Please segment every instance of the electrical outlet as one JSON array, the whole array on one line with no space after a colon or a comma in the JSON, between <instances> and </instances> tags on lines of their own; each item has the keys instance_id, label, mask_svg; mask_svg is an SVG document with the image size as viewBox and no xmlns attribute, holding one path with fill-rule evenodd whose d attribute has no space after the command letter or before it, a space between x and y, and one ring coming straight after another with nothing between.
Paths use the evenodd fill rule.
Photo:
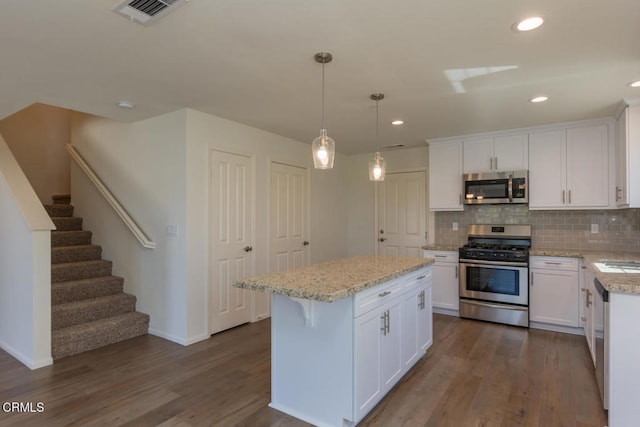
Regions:
<instances>
[{"instance_id":1,"label":"electrical outlet","mask_svg":"<svg viewBox=\"0 0 640 427\"><path fill-rule=\"evenodd\" d=\"M598 224L591 224L591 232L592 234L596 234L599 233L599 228Z\"/></svg>"},{"instance_id":2,"label":"electrical outlet","mask_svg":"<svg viewBox=\"0 0 640 427\"><path fill-rule=\"evenodd\" d=\"M453 222L452 225L452 227L453 231L457 231L458 229L458 224L457 222Z\"/></svg>"}]
</instances>

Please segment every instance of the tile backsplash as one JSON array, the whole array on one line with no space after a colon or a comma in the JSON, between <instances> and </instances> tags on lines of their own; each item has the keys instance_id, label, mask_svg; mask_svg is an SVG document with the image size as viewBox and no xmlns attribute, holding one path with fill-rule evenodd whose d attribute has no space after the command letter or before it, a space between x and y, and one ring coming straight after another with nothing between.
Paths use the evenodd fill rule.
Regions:
<instances>
[{"instance_id":1,"label":"tile backsplash","mask_svg":"<svg viewBox=\"0 0 640 427\"><path fill-rule=\"evenodd\" d=\"M640 252L640 209L567 211L529 211L527 206L499 205L485 205L481 206L465 206L465 211L455 212L435 212L435 243L442 245L463 245L467 239L467 224L532 224L532 244L534 248L543 249L595 250L612 251ZM592 233L592 224L597 225L598 233ZM453 223L458 223L458 231L453 231Z\"/></svg>"}]
</instances>

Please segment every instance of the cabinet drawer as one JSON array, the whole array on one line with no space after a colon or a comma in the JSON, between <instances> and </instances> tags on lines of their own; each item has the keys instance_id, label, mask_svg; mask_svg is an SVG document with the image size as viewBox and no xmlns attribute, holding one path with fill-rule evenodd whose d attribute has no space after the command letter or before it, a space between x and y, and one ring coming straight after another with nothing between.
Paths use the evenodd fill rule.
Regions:
<instances>
[{"instance_id":1,"label":"cabinet drawer","mask_svg":"<svg viewBox=\"0 0 640 427\"><path fill-rule=\"evenodd\" d=\"M431 267L425 267L410 273L403 277L402 289L403 293L406 291L410 290L431 282Z\"/></svg>"},{"instance_id":2,"label":"cabinet drawer","mask_svg":"<svg viewBox=\"0 0 640 427\"><path fill-rule=\"evenodd\" d=\"M535 269L560 270L564 270L577 271L579 266L579 260L576 258L554 257L544 257L532 256L530 259L530 268Z\"/></svg>"},{"instance_id":3,"label":"cabinet drawer","mask_svg":"<svg viewBox=\"0 0 640 427\"><path fill-rule=\"evenodd\" d=\"M366 290L355 295L354 300L354 317L357 317L368 312L373 309L379 307L389 301L400 295L402 292L402 287L403 281L401 277Z\"/></svg>"},{"instance_id":4,"label":"cabinet drawer","mask_svg":"<svg viewBox=\"0 0 640 427\"><path fill-rule=\"evenodd\" d=\"M440 251L427 250L423 251L423 258L431 258L435 260L435 262L447 262L458 263L459 255L458 251Z\"/></svg>"}]
</instances>

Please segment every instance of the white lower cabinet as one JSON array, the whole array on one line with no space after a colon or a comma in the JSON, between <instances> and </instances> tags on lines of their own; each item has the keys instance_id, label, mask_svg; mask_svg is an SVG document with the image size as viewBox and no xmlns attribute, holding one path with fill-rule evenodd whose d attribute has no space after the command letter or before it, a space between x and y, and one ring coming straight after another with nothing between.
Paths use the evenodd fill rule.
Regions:
<instances>
[{"instance_id":1,"label":"white lower cabinet","mask_svg":"<svg viewBox=\"0 0 640 427\"><path fill-rule=\"evenodd\" d=\"M445 251L427 250L422 253L425 258L431 258L436 261L432 266L432 304L434 308L443 310L438 312L445 314L453 314L457 315L459 310L459 264L458 260L459 256L457 251Z\"/></svg>"},{"instance_id":2,"label":"white lower cabinet","mask_svg":"<svg viewBox=\"0 0 640 427\"><path fill-rule=\"evenodd\" d=\"M432 343L431 288L431 268L427 267L404 277L401 281L379 286L356 296L354 327L355 342L354 369L354 388L355 418L356 422L365 416L415 363L423 356ZM371 308L372 304L362 304L366 301L371 301L374 296L384 303ZM364 312L357 310L364 305L369 306L369 311ZM396 292L399 284L400 291Z\"/></svg>"},{"instance_id":3,"label":"white lower cabinet","mask_svg":"<svg viewBox=\"0 0 640 427\"><path fill-rule=\"evenodd\" d=\"M530 278L529 282L530 292L530 321L569 327L580 327L579 310L579 287L578 260L573 258L545 257L531 256L530 261Z\"/></svg>"}]
</instances>

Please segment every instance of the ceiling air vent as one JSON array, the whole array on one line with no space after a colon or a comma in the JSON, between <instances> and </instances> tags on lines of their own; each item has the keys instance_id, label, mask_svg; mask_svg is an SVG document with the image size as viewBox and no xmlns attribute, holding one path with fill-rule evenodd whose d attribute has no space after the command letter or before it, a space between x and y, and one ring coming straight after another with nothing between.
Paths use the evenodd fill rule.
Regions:
<instances>
[{"instance_id":1,"label":"ceiling air vent","mask_svg":"<svg viewBox=\"0 0 640 427\"><path fill-rule=\"evenodd\" d=\"M185 0L126 0L112 9L117 13L134 21L145 25L157 20L171 11L175 10L176 8L185 3Z\"/></svg>"}]
</instances>

